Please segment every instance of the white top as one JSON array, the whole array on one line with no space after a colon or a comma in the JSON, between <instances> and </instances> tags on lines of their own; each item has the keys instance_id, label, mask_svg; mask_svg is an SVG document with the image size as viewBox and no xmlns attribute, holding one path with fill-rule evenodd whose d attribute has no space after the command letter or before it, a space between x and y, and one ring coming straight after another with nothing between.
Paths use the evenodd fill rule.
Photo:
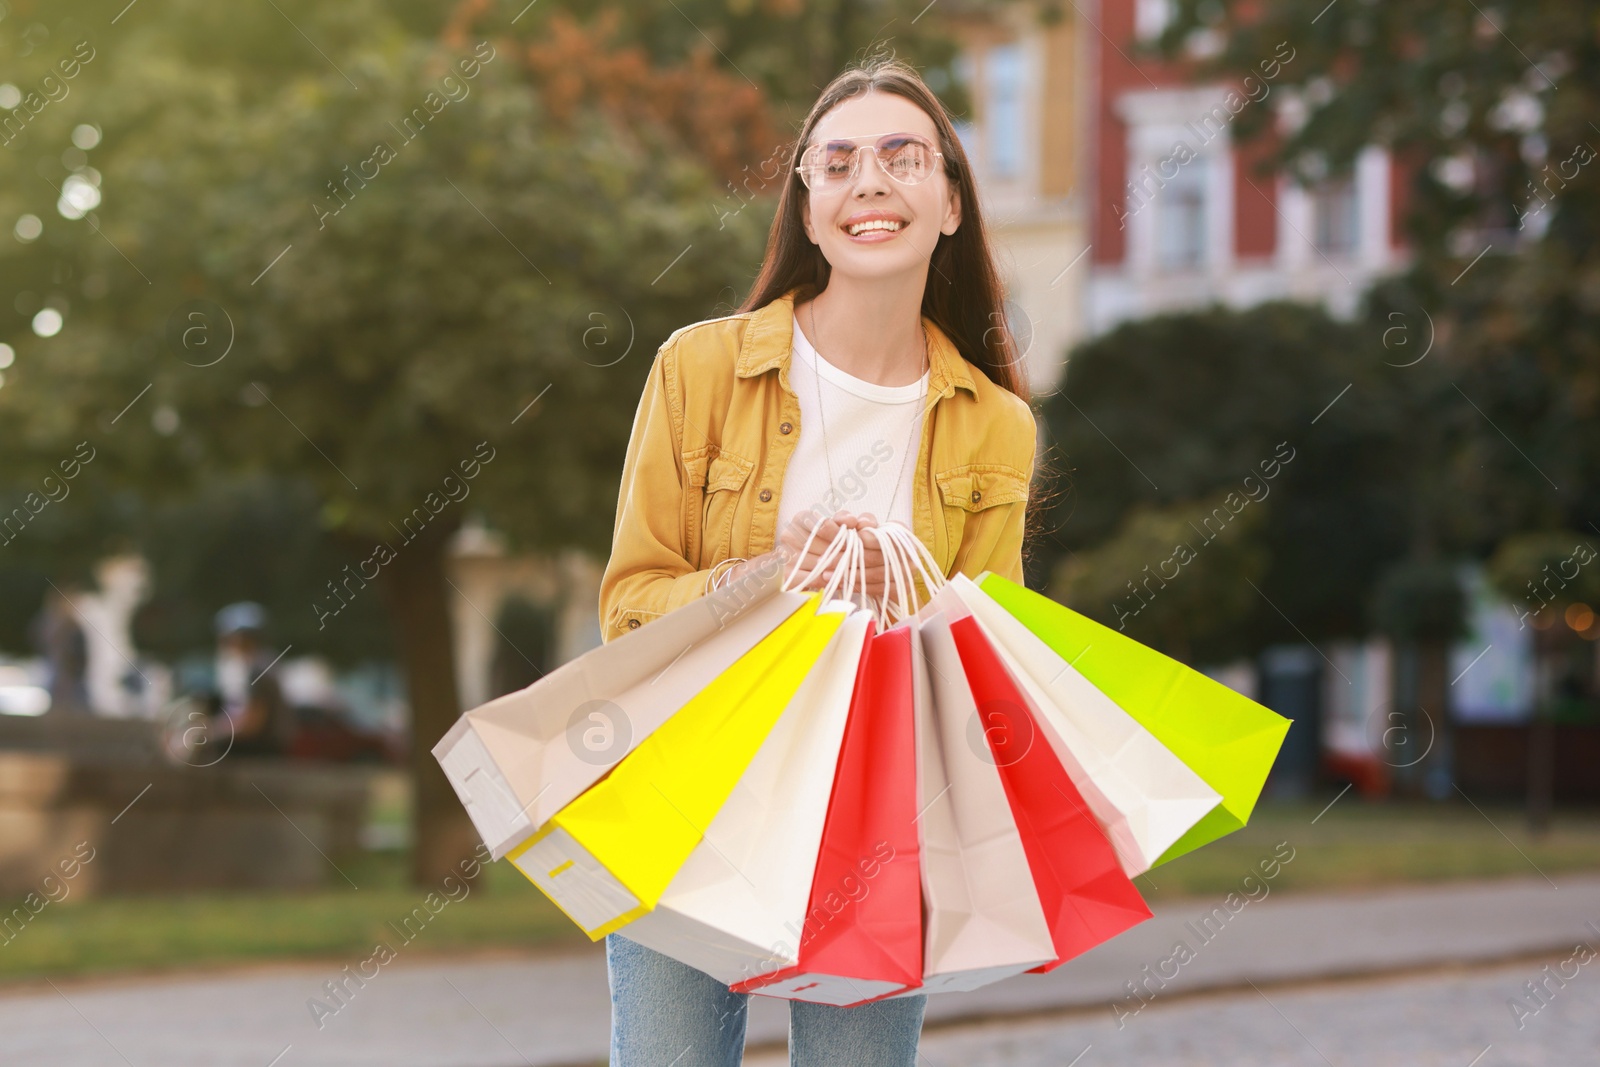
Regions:
<instances>
[{"instance_id":1,"label":"white top","mask_svg":"<svg viewBox=\"0 0 1600 1067\"><path fill-rule=\"evenodd\" d=\"M870 513L880 521L896 520L912 530L912 488L929 375L902 386L885 386L857 378L820 357L794 318L789 379L799 401L801 425L795 449L785 469L778 510L778 537L795 516L814 507L825 517L841 509L855 514ZM833 495L829 493L829 460L834 478ZM819 388L822 411L818 412ZM897 479L898 491L891 502Z\"/></svg>"}]
</instances>

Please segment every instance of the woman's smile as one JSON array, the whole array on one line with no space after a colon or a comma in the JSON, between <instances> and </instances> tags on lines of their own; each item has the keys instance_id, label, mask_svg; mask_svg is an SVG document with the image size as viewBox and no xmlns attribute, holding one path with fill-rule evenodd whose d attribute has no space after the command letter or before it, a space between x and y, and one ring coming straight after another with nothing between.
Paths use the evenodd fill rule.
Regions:
<instances>
[{"instance_id":1,"label":"woman's smile","mask_svg":"<svg viewBox=\"0 0 1600 1067\"><path fill-rule=\"evenodd\" d=\"M854 213L840 227L853 242L860 243L879 243L893 238L910 223L898 213L878 210Z\"/></svg>"}]
</instances>

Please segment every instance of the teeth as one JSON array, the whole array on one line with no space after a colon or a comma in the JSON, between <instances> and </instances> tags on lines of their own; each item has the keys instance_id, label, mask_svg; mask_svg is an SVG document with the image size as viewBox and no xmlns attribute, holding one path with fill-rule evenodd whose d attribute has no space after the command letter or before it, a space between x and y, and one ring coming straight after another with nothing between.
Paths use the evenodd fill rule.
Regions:
<instances>
[{"instance_id":1,"label":"teeth","mask_svg":"<svg viewBox=\"0 0 1600 1067\"><path fill-rule=\"evenodd\" d=\"M897 221L884 219L878 219L856 224L849 227L847 232L853 235L859 235L866 232L881 230L896 232L903 228L903 223Z\"/></svg>"}]
</instances>

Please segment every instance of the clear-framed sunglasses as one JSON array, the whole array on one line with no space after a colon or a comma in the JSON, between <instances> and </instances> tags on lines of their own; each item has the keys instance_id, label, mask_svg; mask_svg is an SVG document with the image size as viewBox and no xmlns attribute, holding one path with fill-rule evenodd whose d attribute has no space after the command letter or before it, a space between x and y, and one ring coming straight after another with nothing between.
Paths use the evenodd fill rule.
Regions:
<instances>
[{"instance_id":1,"label":"clear-framed sunglasses","mask_svg":"<svg viewBox=\"0 0 1600 1067\"><path fill-rule=\"evenodd\" d=\"M809 145L801 152L796 170L809 190L825 192L844 188L854 182L859 172L862 149L871 148L883 173L902 184L915 185L927 180L942 166L942 154L932 142L918 134L900 132L881 135L871 144L856 143L864 138L834 139Z\"/></svg>"}]
</instances>

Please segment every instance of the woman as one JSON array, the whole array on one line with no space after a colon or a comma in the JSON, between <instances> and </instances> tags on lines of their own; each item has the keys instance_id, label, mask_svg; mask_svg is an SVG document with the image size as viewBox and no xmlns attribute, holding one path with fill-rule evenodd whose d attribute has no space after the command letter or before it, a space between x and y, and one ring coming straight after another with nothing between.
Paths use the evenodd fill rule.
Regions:
<instances>
[{"instance_id":1,"label":"woman","mask_svg":"<svg viewBox=\"0 0 1600 1067\"><path fill-rule=\"evenodd\" d=\"M606 641L775 561L792 567L812 525L820 526L799 572L807 572L840 525L862 531L869 594L883 596L885 567L871 530L882 519L910 527L948 573L993 571L1021 582L1023 538L1037 432L1008 328L971 170L947 113L911 67L883 58L840 75L824 90L805 122L754 290L737 314L680 328L661 346L643 390L624 464L613 547L599 590L602 636ZM707 975L615 933L606 938L613 1004L612 1067L719 1067L741 1063L748 999ZM848 1008L791 1001L790 1046L794 1067L914 1065L926 996L914 995ZM804 586L818 589L832 573L821 568Z\"/></svg>"}]
</instances>

